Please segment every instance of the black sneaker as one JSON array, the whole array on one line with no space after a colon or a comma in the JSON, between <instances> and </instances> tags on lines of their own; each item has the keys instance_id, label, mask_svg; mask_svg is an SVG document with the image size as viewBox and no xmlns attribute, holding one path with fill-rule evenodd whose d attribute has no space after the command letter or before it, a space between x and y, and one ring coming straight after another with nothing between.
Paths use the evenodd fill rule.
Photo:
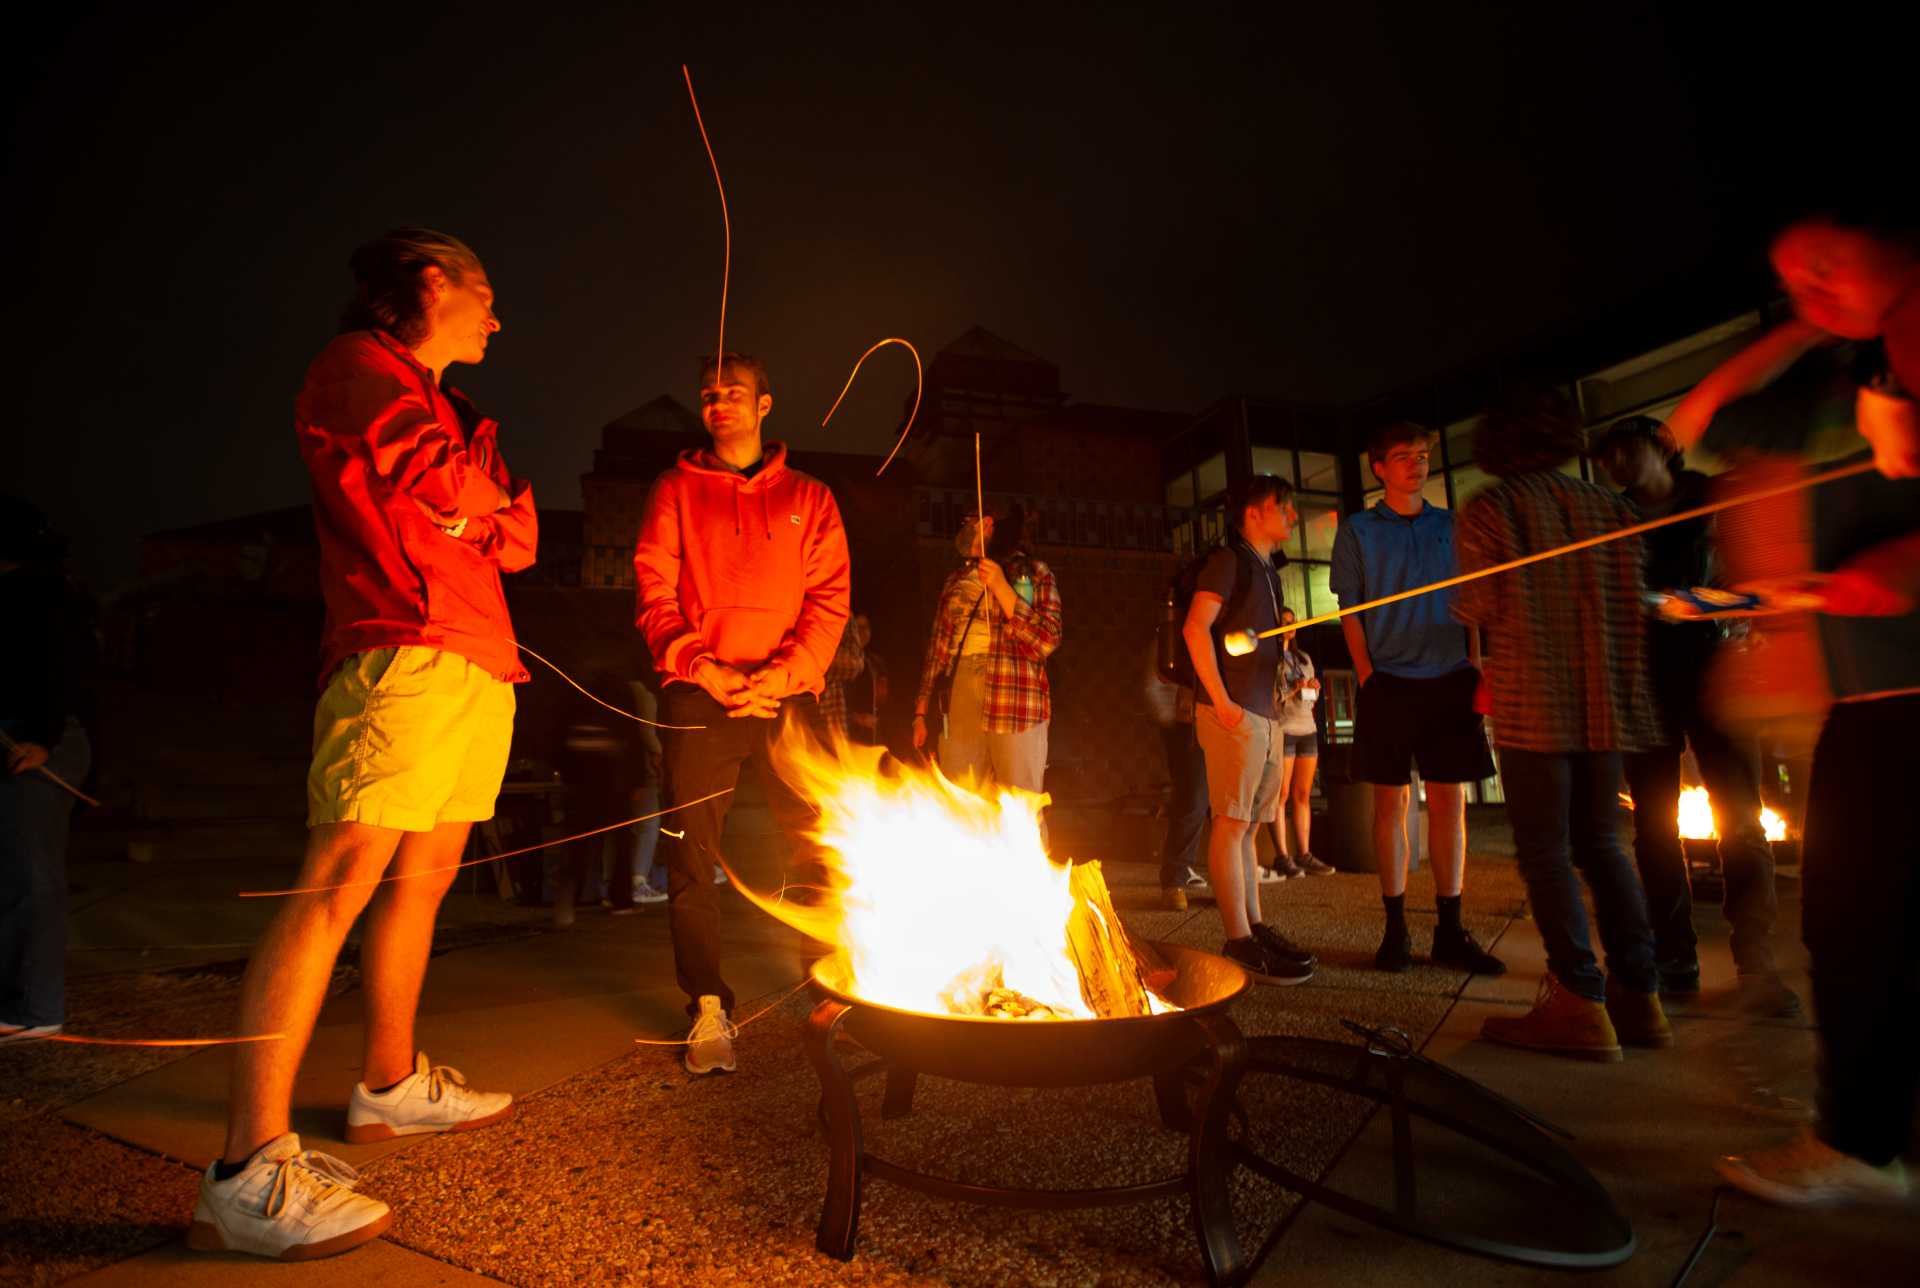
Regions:
<instances>
[{"instance_id":1,"label":"black sneaker","mask_svg":"<svg viewBox=\"0 0 1920 1288\"><path fill-rule=\"evenodd\" d=\"M1410 970L1413 964L1412 950L1410 936L1404 928L1397 929L1389 927L1374 958L1374 965L1377 970L1398 973Z\"/></svg>"},{"instance_id":2,"label":"black sneaker","mask_svg":"<svg viewBox=\"0 0 1920 1288\"><path fill-rule=\"evenodd\" d=\"M1221 953L1245 970L1256 982L1283 986L1301 984L1313 976L1312 966L1278 959L1256 939L1250 938L1226 941Z\"/></svg>"},{"instance_id":3,"label":"black sneaker","mask_svg":"<svg viewBox=\"0 0 1920 1288\"><path fill-rule=\"evenodd\" d=\"M1657 965L1660 995L1667 998L1688 999L1697 998L1701 992L1700 971L1697 959L1691 958L1683 961L1661 962Z\"/></svg>"},{"instance_id":4,"label":"black sneaker","mask_svg":"<svg viewBox=\"0 0 1920 1288\"><path fill-rule=\"evenodd\" d=\"M1297 859L1298 867L1307 875L1312 876L1332 875L1337 871L1334 867L1311 854L1304 854Z\"/></svg>"},{"instance_id":5,"label":"black sneaker","mask_svg":"<svg viewBox=\"0 0 1920 1288\"><path fill-rule=\"evenodd\" d=\"M1505 964L1480 946L1470 931L1463 928L1453 929L1443 927L1436 930L1430 958L1433 964L1465 971L1471 974L1497 976L1506 972Z\"/></svg>"},{"instance_id":6,"label":"black sneaker","mask_svg":"<svg viewBox=\"0 0 1920 1288\"><path fill-rule=\"evenodd\" d=\"M1315 966L1317 959L1314 954L1294 944L1272 927L1263 923L1252 926L1252 936L1275 958L1309 967Z\"/></svg>"}]
</instances>

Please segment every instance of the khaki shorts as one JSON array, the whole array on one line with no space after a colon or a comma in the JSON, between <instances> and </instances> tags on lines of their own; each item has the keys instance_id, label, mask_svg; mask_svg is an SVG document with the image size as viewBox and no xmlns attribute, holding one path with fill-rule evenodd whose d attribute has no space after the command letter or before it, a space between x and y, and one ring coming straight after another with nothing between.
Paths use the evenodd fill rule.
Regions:
<instances>
[{"instance_id":1,"label":"khaki shorts","mask_svg":"<svg viewBox=\"0 0 1920 1288\"><path fill-rule=\"evenodd\" d=\"M331 678L316 708L313 757L308 778L308 826L350 821L405 831L429 831L441 823L491 819L508 758L515 710L514 688L458 654L416 645L368 650L346 658Z\"/></svg>"},{"instance_id":2,"label":"khaki shorts","mask_svg":"<svg viewBox=\"0 0 1920 1288\"><path fill-rule=\"evenodd\" d=\"M1277 721L1243 709L1241 721L1232 729L1224 727L1211 704L1200 703L1195 706L1195 732L1206 763L1209 803L1213 814L1250 823L1265 821L1275 817L1280 786L1283 739Z\"/></svg>"}]
</instances>

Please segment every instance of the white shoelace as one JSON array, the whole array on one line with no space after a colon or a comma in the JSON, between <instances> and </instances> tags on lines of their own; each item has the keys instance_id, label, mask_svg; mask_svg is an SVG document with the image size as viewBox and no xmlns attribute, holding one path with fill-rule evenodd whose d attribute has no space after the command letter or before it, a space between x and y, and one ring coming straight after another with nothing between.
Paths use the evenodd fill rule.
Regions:
<instances>
[{"instance_id":1,"label":"white shoelace","mask_svg":"<svg viewBox=\"0 0 1920 1288\"><path fill-rule=\"evenodd\" d=\"M274 1179L269 1190L265 1214L270 1220L280 1216L293 1189L297 1186L318 1189L323 1199L326 1191L334 1188L354 1190L361 1177L356 1169L337 1157L317 1151L308 1150L282 1160L277 1164Z\"/></svg>"},{"instance_id":2,"label":"white shoelace","mask_svg":"<svg viewBox=\"0 0 1920 1288\"><path fill-rule=\"evenodd\" d=\"M695 1045L707 1041L718 1039L731 1040L737 1035L737 1029L724 1013L708 1014L703 1013L696 1021L689 1036L689 1045Z\"/></svg>"},{"instance_id":3,"label":"white shoelace","mask_svg":"<svg viewBox=\"0 0 1920 1288\"><path fill-rule=\"evenodd\" d=\"M467 1083L462 1072L449 1066L431 1066L428 1072L428 1098L430 1102L438 1103L449 1089L466 1089Z\"/></svg>"}]
</instances>

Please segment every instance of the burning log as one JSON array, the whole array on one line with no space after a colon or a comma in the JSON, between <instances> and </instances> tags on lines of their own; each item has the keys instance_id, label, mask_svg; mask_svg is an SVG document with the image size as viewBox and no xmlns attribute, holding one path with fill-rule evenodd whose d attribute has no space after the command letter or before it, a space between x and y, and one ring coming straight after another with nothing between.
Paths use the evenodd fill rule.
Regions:
<instances>
[{"instance_id":1,"label":"burning log","mask_svg":"<svg viewBox=\"0 0 1920 1288\"><path fill-rule=\"evenodd\" d=\"M1068 949L1078 970L1083 1000L1098 1018L1116 1018L1152 1014L1152 1004L1140 968L1111 900L1099 861L1074 865L1069 876L1075 906L1067 923Z\"/></svg>"}]
</instances>

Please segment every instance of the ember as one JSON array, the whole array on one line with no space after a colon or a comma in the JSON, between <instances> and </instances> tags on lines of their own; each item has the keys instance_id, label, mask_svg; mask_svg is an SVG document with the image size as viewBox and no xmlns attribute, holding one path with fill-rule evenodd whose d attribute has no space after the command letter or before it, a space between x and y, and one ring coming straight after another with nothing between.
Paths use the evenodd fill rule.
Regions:
<instances>
[{"instance_id":1,"label":"ember","mask_svg":"<svg viewBox=\"0 0 1920 1288\"><path fill-rule=\"evenodd\" d=\"M779 742L775 761L782 776L821 812L814 838L824 849L831 880L824 901L810 907L745 893L769 913L837 950L827 964L850 993L876 1003L916 1012L1033 1020L1106 1018L1157 1014L1180 1009L1153 992L1111 903L1099 863L1055 863L1041 845L1040 814L1048 798L1007 788L984 797L946 779L937 769L903 765L879 749L845 744L826 747L792 729Z\"/></svg>"}]
</instances>

